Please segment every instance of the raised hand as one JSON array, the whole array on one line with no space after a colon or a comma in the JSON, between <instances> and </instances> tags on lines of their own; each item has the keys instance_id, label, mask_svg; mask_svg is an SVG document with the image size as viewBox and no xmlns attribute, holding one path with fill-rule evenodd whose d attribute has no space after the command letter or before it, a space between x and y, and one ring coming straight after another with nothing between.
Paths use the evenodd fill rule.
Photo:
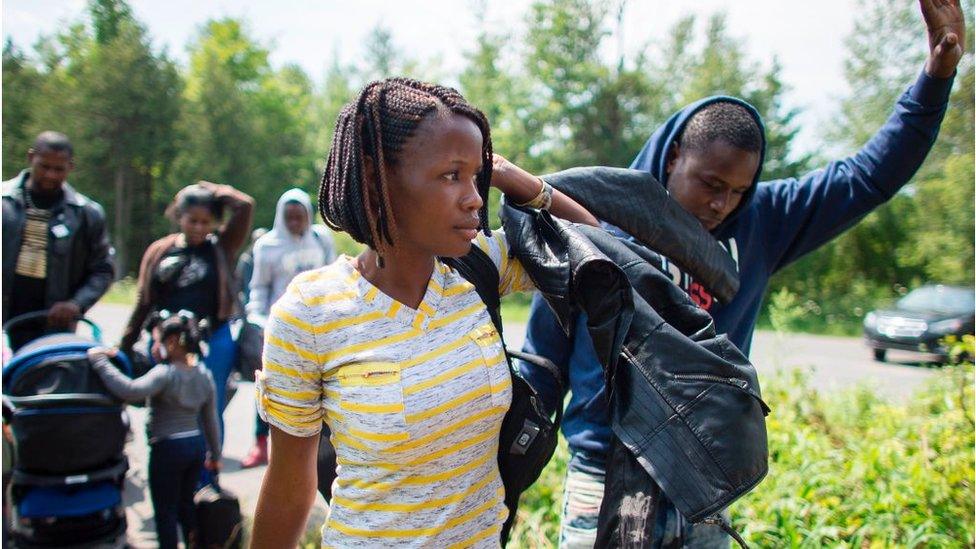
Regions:
<instances>
[{"instance_id":1,"label":"raised hand","mask_svg":"<svg viewBox=\"0 0 976 549\"><path fill-rule=\"evenodd\" d=\"M926 24L930 51L925 70L931 76L942 78L947 78L953 74L964 52L965 38L965 23L962 9L959 0L920 0L920 6L923 17Z\"/></svg>"}]
</instances>

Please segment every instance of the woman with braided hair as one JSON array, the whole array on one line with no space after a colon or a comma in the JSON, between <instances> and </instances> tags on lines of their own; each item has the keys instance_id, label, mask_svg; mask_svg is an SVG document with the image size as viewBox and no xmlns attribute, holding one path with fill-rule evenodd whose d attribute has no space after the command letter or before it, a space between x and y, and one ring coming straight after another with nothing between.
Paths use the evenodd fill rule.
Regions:
<instances>
[{"instance_id":1,"label":"woman with braided hair","mask_svg":"<svg viewBox=\"0 0 976 549\"><path fill-rule=\"evenodd\" d=\"M259 410L271 426L272 452L256 511L251 547L296 546L315 495L317 439L323 420L331 430L339 465L329 515L322 529L322 546L497 547L507 511L497 461L499 428L511 400L510 376L500 339L474 286L437 258L465 256L476 244L498 267L500 295L532 288L518 260L509 257L503 233L488 230L487 193L493 184L515 203L548 208L555 216L595 225L595 219L572 200L492 152L488 121L454 89L402 78L372 82L340 113L319 194L321 216L332 229L345 231L368 248L356 258L343 256L331 265L297 276L273 308L267 324L263 374L258 382Z\"/></svg>"}]
</instances>

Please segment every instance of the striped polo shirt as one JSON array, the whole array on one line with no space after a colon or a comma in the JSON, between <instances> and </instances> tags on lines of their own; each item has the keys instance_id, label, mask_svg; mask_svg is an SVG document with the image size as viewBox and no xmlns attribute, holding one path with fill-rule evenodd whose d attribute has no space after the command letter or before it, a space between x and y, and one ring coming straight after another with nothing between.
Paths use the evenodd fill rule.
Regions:
<instances>
[{"instance_id":1,"label":"striped polo shirt","mask_svg":"<svg viewBox=\"0 0 976 549\"><path fill-rule=\"evenodd\" d=\"M416 311L385 295L357 272L345 255L331 265L297 276L272 310L266 327L263 379L258 382L259 410L269 423L295 436L314 436L324 420L330 429L339 464L329 514L321 532L323 547L498 547L501 525L508 516L497 461L499 427L511 401L511 380L501 341L473 285L438 260L422 301ZM487 253L500 272L500 295L532 288L530 281L520 264L508 255L504 234L495 231L490 238L480 234L474 243Z\"/></svg>"}]
</instances>

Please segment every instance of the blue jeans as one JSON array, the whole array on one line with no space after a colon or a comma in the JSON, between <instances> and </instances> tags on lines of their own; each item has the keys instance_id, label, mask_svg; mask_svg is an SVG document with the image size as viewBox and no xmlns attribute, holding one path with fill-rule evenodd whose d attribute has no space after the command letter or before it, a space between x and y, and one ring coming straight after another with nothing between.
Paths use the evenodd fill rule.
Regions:
<instances>
[{"instance_id":1,"label":"blue jeans","mask_svg":"<svg viewBox=\"0 0 976 549\"><path fill-rule=\"evenodd\" d=\"M559 545L560 549L592 549L595 544L600 507L602 502L606 475L593 474L568 468L565 486ZM688 522L669 501L665 500L659 507L656 518L655 534L661 534L649 547L655 549L672 545L683 539L683 547L698 549L728 549L730 542L728 535L717 526L709 524L694 525Z\"/></svg>"},{"instance_id":2,"label":"blue jeans","mask_svg":"<svg viewBox=\"0 0 976 549\"><path fill-rule=\"evenodd\" d=\"M208 351L203 357L204 364L210 371L214 379L216 394L216 405L222 440L224 439L224 430L223 411L227 404L226 397L227 381L233 368L236 357L237 348L231 332L229 323L224 323L213 332L208 340Z\"/></svg>"},{"instance_id":3,"label":"blue jeans","mask_svg":"<svg viewBox=\"0 0 976 549\"><path fill-rule=\"evenodd\" d=\"M204 438L201 434L191 437L158 441L150 445L148 478L151 498L154 511L157 536L160 549L176 549L178 545L177 526L182 529L184 541L189 546L189 535L195 526L195 513L193 497L198 485L206 454Z\"/></svg>"},{"instance_id":4,"label":"blue jeans","mask_svg":"<svg viewBox=\"0 0 976 549\"><path fill-rule=\"evenodd\" d=\"M269 434L269 427L268 423L263 420L260 416L260 414L256 412L255 417L255 437L268 436Z\"/></svg>"}]
</instances>

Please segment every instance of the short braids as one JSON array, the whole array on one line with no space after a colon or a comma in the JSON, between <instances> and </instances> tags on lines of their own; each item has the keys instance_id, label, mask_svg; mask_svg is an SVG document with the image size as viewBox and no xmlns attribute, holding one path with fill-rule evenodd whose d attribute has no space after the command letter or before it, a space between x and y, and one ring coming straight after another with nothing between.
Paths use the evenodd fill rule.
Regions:
<instances>
[{"instance_id":1,"label":"short braids","mask_svg":"<svg viewBox=\"0 0 976 549\"><path fill-rule=\"evenodd\" d=\"M489 124L483 112L470 105L456 89L405 78L397 77L369 83L360 93L357 99L347 104L339 114L318 197L318 207L323 220L332 229L347 232L353 239L378 251L394 245L396 234L396 222L391 207L387 169L396 165L403 147L426 117L441 108L468 118L477 125L483 135L482 168L477 177L477 187L484 204L479 212L480 229L489 235L487 207L492 168L492 148ZM369 186L365 175L367 156L376 170ZM371 202L377 205L375 212L370 206Z\"/></svg>"}]
</instances>

